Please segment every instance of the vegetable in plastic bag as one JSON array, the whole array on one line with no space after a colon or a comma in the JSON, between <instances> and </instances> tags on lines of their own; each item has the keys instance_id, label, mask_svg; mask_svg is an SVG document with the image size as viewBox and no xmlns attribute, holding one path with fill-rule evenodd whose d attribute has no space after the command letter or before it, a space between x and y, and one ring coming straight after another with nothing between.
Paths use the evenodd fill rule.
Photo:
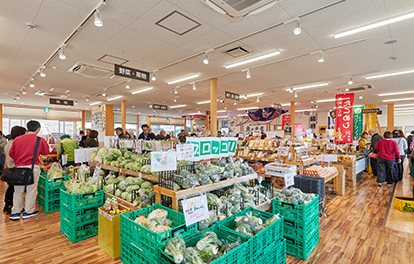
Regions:
<instances>
[{"instance_id":1,"label":"vegetable in plastic bag","mask_svg":"<svg viewBox=\"0 0 414 264\"><path fill-rule=\"evenodd\" d=\"M280 219L279 215L275 214L277 215L274 215L265 222L264 225L266 227L277 221L279 219Z\"/></svg>"},{"instance_id":2,"label":"vegetable in plastic bag","mask_svg":"<svg viewBox=\"0 0 414 264\"><path fill-rule=\"evenodd\" d=\"M218 241L217 236L214 232L206 232L203 234L203 238L197 242L196 247L199 251L203 251L203 250L212 245L218 245Z\"/></svg>"},{"instance_id":3,"label":"vegetable in plastic bag","mask_svg":"<svg viewBox=\"0 0 414 264\"><path fill-rule=\"evenodd\" d=\"M201 184L199 183L198 178L190 176L186 178L183 181L183 188L188 189L188 188L192 188Z\"/></svg>"},{"instance_id":4,"label":"vegetable in plastic bag","mask_svg":"<svg viewBox=\"0 0 414 264\"><path fill-rule=\"evenodd\" d=\"M207 263L211 262L217 256L218 250L218 245L211 245L199 251L199 252L201 259Z\"/></svg>"},{"instance_id":5,"label":"vegetable in plastic bag","mask_svg":"<svg viewBox=\"0 0 414 264\"><path fill-rule=\"evenodd\" d=\"M205 263L201 258L197 251L194 248L190 247L184 251L184 263L199 264L205 264Z\"/></svg>"},{"instance_id":6,"label":"vegetable in plastic bag","mask_svg":"<svg viewBox=\"0 0 414 264\"><path fill-rule=\"evenodd\" d=\"M52 163L51 167L47 172L47 178L59 178L63 177L63 171L59 163L55 162L53 163Z\"/></svg>"},{"instance_id":7,"label":"vegetable in plastic bag","mask_svg":"<svg viewBox=\"0 0 414 264\"><path fill-rule=\"evenodd\" d=\"M179 235L169 240L164 251L167 254L173 257L174 261L177 263L181 263L183 260L184 256L184 252L186 248L186 245L184 239L180 236L182 235L178 234Z\"/></svg>"},{"instance_id":8,"label":"vegetable in plastic bag","mask_svg":"<svg viewBox=\"0 0 414 264\"><path fill-rule=\"evenodd\" d=\"M220 200L217 196L217 195L211 193L207 193L206 195L207 197L207 201L208 205L212 205L217 206L220 204Z\"/></svg>"}]
</instances>

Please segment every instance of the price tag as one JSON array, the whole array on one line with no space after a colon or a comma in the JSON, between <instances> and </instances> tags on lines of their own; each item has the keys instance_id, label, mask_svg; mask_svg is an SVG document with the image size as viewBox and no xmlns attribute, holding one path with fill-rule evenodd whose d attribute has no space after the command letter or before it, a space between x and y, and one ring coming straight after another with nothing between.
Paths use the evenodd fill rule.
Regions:
<instances>
[{"instance_id":1,"label":"price tag","mask_svg":"<svg viewBox=\"0 0 414 264\"><path fill-rule=\"evenodd\" d=\"M196 197L184 200L182 200L182 205L185 218L186 225L188 226L198 222L202 220L208 219L209 215L207 201L206 195L202 195Z\"/></svg>"},{"instance_id":2,"label":"price tag","mask_svg":"<svg viewBox=\"0 0 414 264\"><path fill-rule=\"evenodd\" d=\"M194 156L194 149L192 144L178 144L177 146L176 144L177 154L177 160L189 160L193 158Z\"/></svg>"},{"instance_id":3,"label":"price tag","mask_svg":"<svg viewBox=\"0 0 414 264\"><path fill-rule=\"evenodd\" d=\"M95 168L93 175L93 179L99 180L99 175L101 168L101 166L97 165Z\"/></svg>"}]
</instances>

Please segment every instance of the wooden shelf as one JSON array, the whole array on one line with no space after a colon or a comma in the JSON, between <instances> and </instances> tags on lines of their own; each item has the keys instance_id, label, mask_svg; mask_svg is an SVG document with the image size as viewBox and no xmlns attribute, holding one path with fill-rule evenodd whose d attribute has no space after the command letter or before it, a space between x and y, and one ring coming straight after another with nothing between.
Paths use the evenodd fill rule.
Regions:
<instances>
[{"instance_id":1,"label":"wooden shelf","mask_svg":"<svg viewBox=\"0 0 414 264\"><path fill-rule=\"evenodd\" d=\"M256 209L263 211L268 211L272 208L272 204L271 199L269 204L269 202L265 202L254 207Z\"/></svg>"},{"instance_id":2,"label":"wooden shelf","mask_svg":"<svg viewBox=\"0 0 414 264\"><path fill-rule=\"evenodd\" d=\"M178 200L185 198L192 195L208 192L219 189L236 184L237 183L249 181L257 178L257 174L255 173L239 177L220 181L220 182L196 187L189 189L175 191L168 189L160 187L157 185L153 185L153 190L156 194L156 203L161 203L161 195L163 195L173 198L172 209L178 211Z\"/></svg>"},{"instance_id":3,"label":"wooden shelf","mask_svg":"<svg viewBox=\"0 0 414 264\"><path fill-rule=\"evenodd\" d=\"M274 162L275 160L275 158L262 158L252 157L242 156L238 156L238 157L243 159L246 160L264 161L267 162Z\"/></svg>"},{"instance_id":4,"label":"wooden shelf","mask_svg":"<svg viewBox=\"0 0 414 264\"><path fill-rule=\"evenodd\" d=\"M116 198L118 202L118 204L120 204L126 207L131 209L131 211L133 211L141 209L140 207L136 206L135 206L131 203L119 197L107 192L103 192L105 193L105 196L108 196L112 198ZM104 198L106 199L106 197Z\"/></svg>"},{"instance_id":5,"label":"wooden shelf","mask_svg":"<svg viewBox=\"0 0 414 264\"><path fill-rule=\"evenodd\" d=\"M88 164L91 166L101 166L102 169L104 169L118 172L121 175L128 175L137 177L141 177L144 179L156 182L158 182L158 176L150 174L140 173L142 172L133 171L128 169L115 167L113 166L107 165L93 161L89 161Z\"/></svg>"}]
</instances>

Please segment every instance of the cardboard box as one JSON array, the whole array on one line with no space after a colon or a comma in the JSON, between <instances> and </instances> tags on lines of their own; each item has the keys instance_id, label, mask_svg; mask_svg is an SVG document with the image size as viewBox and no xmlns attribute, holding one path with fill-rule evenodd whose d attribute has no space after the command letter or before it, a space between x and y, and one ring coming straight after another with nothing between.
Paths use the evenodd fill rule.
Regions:
<instances>
[{"instance_id":1,"label":"cardboard box","mask_svg":"<svg viewBox=\"0 0 414 264\"><path fill-rule=\"evenodd\" d=\"M296 173L297 169L295 165L291 165L275 163L270 163L266 165L265 166L265 174L267 175L274 176L278 176L282 177L283 176L292 174Z\"/></svg>"},{"instance_id":2,"label":"cardboard box","mask_svg":"<svg viewBox=\"0 0 414 264\"><path fill-rule=\"evenodd\" d=\"M291 174L286 174L283 176L272 176L271 181L271 185L275 188L280 189L294 185L294 178L296 175L296 173L289 173Z\"/></svg>"},{"instance_id":3,"label":"cardboard box","mask_svg":"<svg viewBox=\"0 0 414 264\"><path fill-rule=\"evenodd\" d=\"M414 198L402 197L395 197L394 200L394 205L395 209L406 212L414 212Z\"/></svg>"},{"instance_id":4,"label":"cardboard box","mask_svg":"<svg viewBox=\"0 0 414 264\"><path fill-rule=\"evenodd\" d=\"M120 214L116 215L111 215L105 212L102 207L99 208L98 223L98 244L101 249L109 255L112 259L116 259L120 257L120 218L121 220ZM130 211L130 209L126 207L119 204L119 210L126 210Z\"/></svg>"}]
</instances>

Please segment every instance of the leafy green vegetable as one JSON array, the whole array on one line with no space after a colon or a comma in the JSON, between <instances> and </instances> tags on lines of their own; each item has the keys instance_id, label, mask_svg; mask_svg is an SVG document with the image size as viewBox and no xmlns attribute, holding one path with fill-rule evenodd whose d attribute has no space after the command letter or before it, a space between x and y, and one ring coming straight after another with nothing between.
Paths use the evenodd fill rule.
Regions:
<instances>
[{"instance_id":1,"label":"leafy green vegetable","mask_svg":"<svg viewBox=\"0 0 414 264\"><path fill-rule=\"evenodd\" d=\"M205 263L201 258L200 256L194 248L190 247L184 251L184 261L185 263L198 264L205 264Z\"/></svg>"},{"instance_id":2,"label":"leafy green vegetable","mask_svg":"<svg viewBox=\"0 0 414 264\"><path fill-rule=\"evenodd\" d=\"M174 261L177 263L181 263L183 260L184 256L184 252L186 249L186 245L184 240L180 235L177 237L173 238L170 240L169 240L165 249L164 252L173 257Z\"/></svg>"}]
</instances>

